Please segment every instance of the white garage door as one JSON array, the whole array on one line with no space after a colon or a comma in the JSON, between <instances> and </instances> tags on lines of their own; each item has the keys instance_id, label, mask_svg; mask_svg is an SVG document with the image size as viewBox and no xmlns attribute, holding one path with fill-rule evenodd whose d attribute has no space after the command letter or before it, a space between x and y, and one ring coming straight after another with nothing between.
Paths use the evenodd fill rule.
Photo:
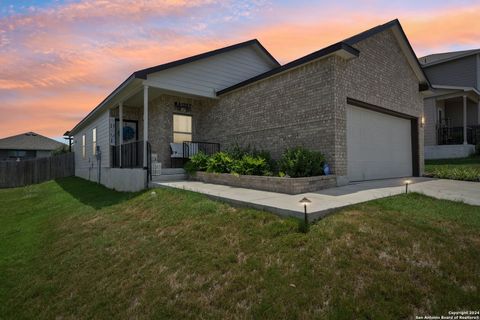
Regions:
<instances>
[{"instance_id":1,"label":"white garage door","mask_svg":"<svg viewBox=\"0 0 480 320\"><path fill-rule=\"evenodd\" d=\"M412 157L411 124L410 120L393 116L362 108L349 105L347 108L347 147L348 177L350 181L355 181L412 176Z\"/></svg>"}]
</instances>

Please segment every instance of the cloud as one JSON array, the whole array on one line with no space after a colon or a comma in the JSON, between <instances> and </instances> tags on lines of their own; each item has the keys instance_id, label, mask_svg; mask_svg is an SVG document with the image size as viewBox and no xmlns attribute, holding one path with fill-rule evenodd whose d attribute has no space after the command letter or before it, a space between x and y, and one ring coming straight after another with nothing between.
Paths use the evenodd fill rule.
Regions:
<instances>
[{"instance_id":1,"label":"cloud","mask_svg":"<svg viewBox=\"0 0 480 320\"><path fill-rule=\"evenodd\" d=\"M52 136L58 136L70 129L133 71L214 49L248 39L257 38L282 62L287 62L396 17L400 19L415 50L420 55L436 51L461 49L477 45L480 38L480 5L434 8L419 13L407 8L403 10L378 9L378 0L374 5L362 8L349 5L298 3L289 6L267 1L201 0L185 1L82 0L8 15L0 19L0 111L2 118L0 137L24 131L33 131Z\"/></svg>"}]
</instances>

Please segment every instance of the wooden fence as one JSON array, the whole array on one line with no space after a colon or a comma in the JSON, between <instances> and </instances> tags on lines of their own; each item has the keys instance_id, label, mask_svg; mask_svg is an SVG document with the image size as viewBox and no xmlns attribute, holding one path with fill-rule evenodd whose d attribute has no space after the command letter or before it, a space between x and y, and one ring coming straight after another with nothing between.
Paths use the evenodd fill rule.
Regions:
<instances>
[{"instance_id":1,"label":"wooden fence","mask_svg":"<svg viewBox=\"0 0 480 320\"><path fill-rule=\"evenodd\" d=\"M0 188L20 187L23 186L42 182L50 180L74 175L74 153L67 153L59 155L45 158L41 158L18 161L0 161Z\"/></svg>"}]
</instances>

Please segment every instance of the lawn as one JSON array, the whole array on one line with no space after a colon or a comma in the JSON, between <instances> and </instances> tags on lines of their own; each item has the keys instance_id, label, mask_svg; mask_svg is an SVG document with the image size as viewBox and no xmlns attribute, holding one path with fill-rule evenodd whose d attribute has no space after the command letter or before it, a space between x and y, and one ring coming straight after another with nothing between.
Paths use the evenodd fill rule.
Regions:
<instances>
[{"instance_id":1,"label":"lawn","mask_svg":"<svg viewBox=\"0 0 480 320\"><path fill-rule=\"evenodd\" d=\"M397 319L423 315L445 314L451 310L480 310L480 207L438 200L416 194L401 195L350 207L311 226L309 234L298 233L298 221L250 209L238 209L187 191L163 189L134 194L115 192L77 178L68 178L23 188L0 190L0 319L24 319L201 318L266 318Z\"/></svg>"},{"instance_id":2,"label":"lawn","mask_svg":"<svg viewBox=\"0 0 480 320\"><path fill-rule=\"evenodd\" d=\"M438 178L472 181L480 181L480 155L477 155L466 158L454 159L428 160L425 161L425 172L427 176Z\"/></svg>"}]
</instances>

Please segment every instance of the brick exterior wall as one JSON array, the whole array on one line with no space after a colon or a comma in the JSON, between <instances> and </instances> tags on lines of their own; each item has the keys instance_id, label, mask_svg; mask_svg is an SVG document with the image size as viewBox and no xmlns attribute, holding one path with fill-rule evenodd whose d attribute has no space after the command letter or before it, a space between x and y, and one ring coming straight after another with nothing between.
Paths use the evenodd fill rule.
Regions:
<instances>
[{"instance_id":1,"label":"brick exterior wall","mask_svg":"<svg viewBox=\"0 0 480 320\"><path fill-rule=\"evenodd\" d=\"M423 113L423 97L418 88L419 82L404 55L391 30L387 30L357 43L354 47L360 50L360 56L350 61L345 61L339 58L334 59L335 64L336 102L339 104L335 105L337 142L336 156L339 164L336 168L336 175L346 175L346 97L352 98L378 106L416 117L420 119ZM420 173L423 174L424 152L423 128L418 120L419 138L418 136Z\"/></svg>"},{"instance_id":2,"label":"brick exterior wall","mask_svg":"<svg viewBox=\"0 0 480 320\"><path fill-rule=\"evenodd\" d=\"M339 176L347 176L346 119L347 97L420 118L423 112L423 98L418 89L418 80L403 54L391 30L386 30L362 41L354 46L360 50L360 57L347 61L335 56L312 62L298 68L239 89L221 96L219 101L200 115L201 140L220 142L223 148L236 143L270 151L274 158L278 158L286 148L301 145L324 153L334 173ZM420 173L423 173L423 129L419 126L419 153Z\"/></svg>"},{"instance_id":3,"label":"brick exterior wall","mask_svg":"<svg viewBox=\"0 0 480 320\"><path fill-rule=\"evenodd\" d=\"M220 97L219 101L206 111L200 120L202 140L220 142L222 149L234 144L249 146L270 151L274 158L279 158L286 148L300 145L312 149L320 150L326 154L327 161L333 164L335 160L334 155L335 148L334 139L335 134L333 117L334 95L332 80L334 70L330 58L323 61L311 63L272 78L256 83Z\"/></svg>"},{"instance_id":4,"label":"brick exterior wall","mask_svg":"<svg viewBox=\"0 0 480 320\"><path fill-rule=\"evenodd\" d=\"M178 96L166 95L160 95L159 97L149 102L149 129L148 133L151 146L152 152L157 154L158 160L164 168L169 168L171 163L170 157L171 153L170 148L170 143L173 142L173 116L175 113L180 114L192 115L192 139L196 141L201 140L200 129L199 122L206 109L211 103L209 100L200 100ZM191 112L181 112L175 109L175 102L192 104ZM143 115L143 108L141 112Z\"/></svg>"},{"instance_id":5,"label":"brick exterior wall","mask_svg":"<svg viewBox=\"0 0 480 320\"><path fill-rule=\"evenodd\" d=\"M192 103L193 129L193 139L199 141L219 142L223 150L235 144L270 151L273 158L278 159L286 148L300 146L319 151L325 154L334 174L341 177L347 175L347 162L346 119L347 97L420 118L423 112L423 98L418 89L418 80L403 54L391 30L386 30L356 44L355 47L360 50L360 57L347 61L337 56L333 56L318 60L225 94L216 99L193 99L163 94L149 103L149 140L152 146L152 151L157 154L164 167L170 167L170 154L169 143L173 141L173 126L174 102ZM420 173L423 173L423 129L419 125L419 152ZM140 107L139 119L142 112Z\"/></svg>"},{"instance_id":6,"label":"brick exterior wall","mask_svg":"<svg viewBox=\"0 0 480 320\"><path fill-rule=\"evenodd\" d=\"M247 175L220 174L204 172L198 172L191 176L190 179L207 183L227 185L236 187L254 189L289 194L297 194L316 191L324 189L332 188L337 186L336 176L331 175L327 176L322 176L294 178L259 176Z\"/></svg>"}]
</instances>

